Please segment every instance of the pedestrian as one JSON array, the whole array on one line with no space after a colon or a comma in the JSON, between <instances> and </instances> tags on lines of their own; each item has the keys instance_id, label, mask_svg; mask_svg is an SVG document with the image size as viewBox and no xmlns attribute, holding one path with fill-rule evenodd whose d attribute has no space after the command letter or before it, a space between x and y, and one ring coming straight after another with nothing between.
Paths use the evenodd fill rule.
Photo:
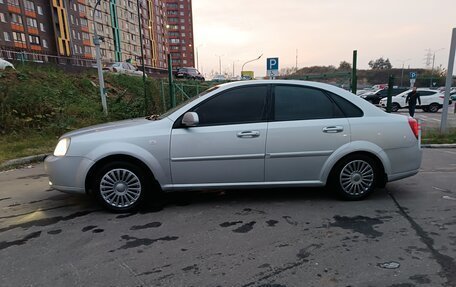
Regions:
<instances>
[{"instance_id":1,"label":"pedestrian","mask_svg":"<svg viewBox=\"0 0 456 287\"><path fill-rule=\"evenodd\" d=\"M408 94L406 98L406 105L408 102L408 107L410 116L413 117L414 117L415 110L417 101L419 102L419 106L421 106L421 101L419 92L417 92L417 88L415 87L413 87L412 91L409 93Z\"/></svg>"}]
</instances>

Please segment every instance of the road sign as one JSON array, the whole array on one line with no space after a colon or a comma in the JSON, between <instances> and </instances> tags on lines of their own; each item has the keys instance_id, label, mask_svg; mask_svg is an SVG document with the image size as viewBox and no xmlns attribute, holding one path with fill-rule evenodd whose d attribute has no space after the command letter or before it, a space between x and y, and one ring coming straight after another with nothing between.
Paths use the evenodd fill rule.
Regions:
<instances>
[{"instance_id":1,"label":"road sign","mask_svg":"<svg viewBox=\"0 0 456 287\"><path fill-rule=\"evenodd\" d=\"M267 58L267 76L268 76L272 79L278 76L279 64L279 58Z\"/></svg>"},{"instance_id":2,"label":"road sign","mask_svg":"<svg viewBox=\"0 0 456 287\"><path fill-rule=\"evenodd\" d=\"M412 79L416 79L417 77L417 72L410 72L409 76L411 80Z\"/></svg>"}]
</instances>

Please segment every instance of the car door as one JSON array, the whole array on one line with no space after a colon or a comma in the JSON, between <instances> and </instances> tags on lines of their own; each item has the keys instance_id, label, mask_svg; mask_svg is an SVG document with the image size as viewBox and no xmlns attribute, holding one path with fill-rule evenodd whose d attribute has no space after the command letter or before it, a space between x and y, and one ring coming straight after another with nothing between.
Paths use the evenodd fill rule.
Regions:
<instances>
[{"instance_id":1,"label":"car door","mask_svg":"<svg viewBox=\"0 0 456 287\"><path fill-rule=\"evenodd\" d=\"M256 85L245 87L237 87L217 94L190 110L197 113L199 117L199 124L194 127L183 127L179 124L182 117L176 121L171 136L171 148L170 152L172 180L174 185L213 186L234 186L239 183L247 183L264 182L264 165L266 134L267 129L266 112L267 95L269 89L267 85Z\"/></svg>"},{"instance_id":2,"label":"car door","mask_svg":"<svg viewBox=\"0 0 456 287\"><path fill-rule=\"evenodd\" d=\"M350 127L348 121L328 94L321 90L303 86L293 85L276 85L273 89L273 102L272 118L268 126L268 134L266 146L265 173L265 182L281 182L285 184L296 182L314 182L319 180L323 165L331 154L337 149L350 141Z\"/></svg>"}]
</instances>

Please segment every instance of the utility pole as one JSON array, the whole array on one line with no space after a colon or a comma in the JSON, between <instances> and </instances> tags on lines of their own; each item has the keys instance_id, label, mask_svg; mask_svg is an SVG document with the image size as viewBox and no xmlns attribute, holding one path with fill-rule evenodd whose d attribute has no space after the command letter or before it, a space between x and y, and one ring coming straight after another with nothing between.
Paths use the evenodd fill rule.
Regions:
<instances>
[{"instance_id":1,"label":"utility pole","mask_svg":"<svg viewBox=\"0 0 456 287\"><path fill-rule=\"evenodd\" d=\"M402 62L401 80L400 85L402 87L403 87L403 83L404 69L405 62L409 61L412 59L410 58L402 60L398 60Z\"/></svg>"},{"instance_id":2,"label":"utility pole","mask_svg":"<svg viewBox=\"0 0 456 287\"><path fill-rule=\"evenodd\" d=\"M433 83L433 75L435 60L435 56L436 52L438 52L444 50L444 48L440 48L442 49L434 50L433 52L432 61L432 65L430 79L430 86L432 89ZM431 51L430 49L429 51Z\"/></svg>"},{"instance_id":3,"label":"utility pole","mask_svg":"<svg viewBox=\"0 0 456 287\"><path fill-rule=\"evenodd\" d=\"M298 49L296 49L296 58L295 69L297 72L298 68Z\"/></svg>"},{"instance_id":4,"label":"utility pole","mask_svg":"<svg viewBox=\"0 0 456 287\"><path fill-rule=\"evenodd\" d=\"M97 0L93 10L92 17L93 22L94 26L94 35L93 40L96 50L96 56L98 75L99 79L100 93L103 111L106 116L108 114L106 98L104 80L101 62L101 58L100 43L102 41L102 37L98 36L97 31L97 29L95 21L95 13L100 2L102 0Z\"/></svg>"},{"instance_id":5,"label":"utility pole","mask_svg":"<svg viewBox=\"0 0 456 287\"><path fill-rule=\"evenodd\" d=\"M445 88L445 93L442 114L440 130L441 133L446 133L447 131L447 125L448 107L450 94L450 90L452 85L453 79L453 71L455 59L456 47L456 28L452 28L452 35L449 56L449 60L448 64L446 81ZM456 112L456 107L455 110Z\"/></svg>"}]
</instances>

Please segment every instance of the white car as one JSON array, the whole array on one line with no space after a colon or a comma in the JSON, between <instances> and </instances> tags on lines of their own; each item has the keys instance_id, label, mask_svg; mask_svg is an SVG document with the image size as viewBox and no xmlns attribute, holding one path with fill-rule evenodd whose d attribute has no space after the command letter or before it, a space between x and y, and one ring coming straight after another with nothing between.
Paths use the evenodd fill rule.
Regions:
<instances>
[{"instance_id":1,"label":"white car","mask_svg":"<svg viewBox=\"0 0 456 287\"><path fill-rule=\"evenodd\" d=\"M434 90L426 88L419 88L416 90L420 93L421 105L417 104L416 108L422 109L423 111L435 113L436 112L443 107L444 97L438 90ZM391 110L392 112L396 112L400 109L409 107L406 103L406 98L408 94L413 90L410 89L396 96L392 97L392 101ZM383 98L380 102L380 106L385 109L387 105L387 98Z\"/></svg>"},{"instance_id":2,"label":"white car","mask_svg":"<svg viewBox=\"0 0 456 287\"><path fill-rule=\"evenodd\" d=\"M256 80L252 81L239 81L215 86L162 115L105 124L69 132L61 137L53 154L45 159L45 169L49 176L51 187L62 191L80 193L93 193L105 207L111 210L124 212L134 209L150 195L164 191L242 188L273 188L319 186L327 185L346 199L357 200L364 198L378 186L383 186L388 182L412 176L419 171L422 157L419 141L418 123L415 119L401 115L388 114L350 92L328 84L300 81L276 80Z\"/></svg>"},{"instance_id":3,"label":"white car","mask_svg":"<svg viewBox=\"0 0 456 287\"><path fill-rule=\"evenodd\" d=\"M103 70L117 73L130 75L137 76L142 76L143 72L137 69L136 67L129 63L125 62L117 62L112 64L107 67L103 68ZM147 78L147 73L146 76Z\"/></svg>"},{"instance_id":4,"label":"white car","mask_svg":"<svg viewBox=\"0 0 456 287\"><path fill-rule=\"evenodd\" d=\"M13 64L5 60L0 58L0 70L2 70L15 69Z\"/></svg>"}]
</instances>

